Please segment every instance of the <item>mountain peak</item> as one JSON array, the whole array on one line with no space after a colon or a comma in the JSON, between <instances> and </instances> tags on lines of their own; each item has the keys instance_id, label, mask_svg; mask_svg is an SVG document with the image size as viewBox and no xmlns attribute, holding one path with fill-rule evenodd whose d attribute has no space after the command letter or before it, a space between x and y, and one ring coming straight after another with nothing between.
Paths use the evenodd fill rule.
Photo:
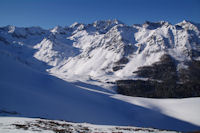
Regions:
<instances>
[{"instance_id":1,"label":"mountain peak","mask_svg":"<svg viewBox=\"0 0 200 133\"><path fill-rule=\"evenodd\" d=\"M51 62L59 62L52 66L58 67L57 66L60 62L65 63L62 67L57 68L70 77L74 75L74 74L84 76L92 76L96 78L101 74L104 74L103 77L108 77L107 72L117 78L133 76L132 72L137 70L138 66L150 65L155 62L159 61L160 57L163 53L167 53L175 58L179 62L190 59L190 54L196 54L195 59L198 58L199 30L196 25L188 24L187 26L188 21L183 21L186 25L180 26L180 29L174 28L164 28L171 24L165 21L153 22L147 21L142 25L132 26L128 26L116 19L112 20L100 20L90 24L84 24L76 22L69 27L65 27L57 26L50 30L42 30L35 28L18 28L14 26L9 26L8 30L1 29L2 35L0 31L0 41L6 43L9 41L10 44L14 43L29 45L30 41L34 45L41 44L45 47L38 47L38 51L35 53L39 53L37 57L38 58L45 55L46 59L41 61L49 63L47 60ZM125 59L129 63L115 65L121 59ZM185 32L185 28L195 31L196 35L190 32ZM42 41L44 38L48 38L49 41L46 40ZM196 53L190 53L194 49ZM184 32L177 32L177 30L181 30ZM92 66L88 64L97 64ZM32 31L39 31L37 32L30 32ZM194 39L190 40L192 36ZM81 64L83 67L80 68ZM38 35L40 36L33 36Z\"/></svg>"},{"instance_id":2,"label":"mountain peak","mask_svg":"<svg viewBox=\"0 0 200 133\"><path fill-rule=\"evenodd\" d=\"M8 27L8 33L13 33L15 31L16 27L11 25L6 26Z\"/></svg>"},{"instance_id":3,"label":"mountain peak","mask_svg":"<svg viewBox=\"0 0 200 133\"><path fill-rule=\"evenodd\" d=\"M73 28L74 28L79 26L84 24L82 23L74 22L73 24L68 27Z\"/></svg>"},{"instance_id":4,"label":"mountain peak","mask_svg":"<svg viewBox=\"0 0 200 133\"><path fill-rule=\"evenodd\" d=\"M124 23L116 19L110 20L111 19L107 20L99 20L94 22L93 24L94 26L107 25L114 26L112 25L124 24Z\"/></svg>"},{"instance_id":5,"label":"mountain peak","mask_svg":"<svg viewBox=\"0 0 200 133\"><path fill-rule=\"evenodd\" d=\"M200 25L199 23L197 23L187 20L183 20L183 21L176 24L177 25L196 25L194 26Z\"/></svg>"},{"instance_id":6,"label":"mountain peak","mask_svg":"<svg viewBox=\"0 0 200 133\"><path fill-rule=\"evenodd\" d=\"M163 26L164 25L169 25L170 23L166 21L162 21L156 22L144 21L146 22L142 25L144 28L151 29L155 29Z\"/></svg>"}]
</instances>

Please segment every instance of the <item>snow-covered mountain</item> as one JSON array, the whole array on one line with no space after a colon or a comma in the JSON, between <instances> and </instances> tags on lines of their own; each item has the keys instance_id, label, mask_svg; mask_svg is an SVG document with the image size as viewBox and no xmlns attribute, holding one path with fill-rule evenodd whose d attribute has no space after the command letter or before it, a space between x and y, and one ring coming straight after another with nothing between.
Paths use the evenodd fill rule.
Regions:
<instances>
[{"instance_id":1,"label":"snow-covered mountain","mask_svg":"<svg viewBox=\"0 0 200 133\"><path fill-rule=\"evenodd\" d=\"M91 24L87 24L75 23L68 27L62 27L58 26L52 29L46 30L39 27L35 27L21 28L13 26L0 27L0 115L12 115L28 117L43 117L51 119L62 119L77 122L87 122L97 124L122 125L128 125L144 127L153 127L163 129L170 129L184 131L189 131L199 129L200 124L198 116L199 109L199 98L163 100L133 98L119 95L113 90L108 88L115 86L115 82L119 80L138 80L145 81L148 79L159 83L172 75L165 75L166 73L182 77L175 80L176 83L183 83L191 80L191 76L196 84L199 80L199 68L198 64L200 60L200 25L186 20L175 25L163 21L155 23L151 22L129 26L117 20L108 20L106 21L97 21ZM196 90L191 91L192 96L198 96L198 85L196 85ZM165 74L159 77L155 76L155 73L161 73L166 70ZM181 109L175 108L182 104ZM188 71L192 67L193 72ZM154 74L148 71L153 70ZM156 71L158 66L160 71ZM73 83L68 82L73 80ZM121 87L121 81L119 86Z\"/></svg>"},{"instance_id":2,"label":"snow-covered mountain","mask_svg":"<svg viewBox=\"0 0 200 133\"><path fill-rule=\"evenodd\" d=\"M62 79L69 81L80 81L100 85L98 84L105 85L105 83L114 83L119 80L125 80L129 79L138 80L157 80L161 81L166 80L162 77L156 78L149 75L140 74L144 69L141 70L142 67L151 66L161 61L166 56L168 56L174 66L173 71L177 75L175 75L177 83L191 84L188 81L200 78L200 76L193 73L200 73L200 68L198 65L200 58L200 25L189 21L184 21L174 25L164 21L156 22L146 22L143 24L137 24L129 26L117 20L108 20L106 21L97 21L91 24L75 23L68 27L63 27L57 26L53 29L45 30L38 27L20 28L13 26L0 27L0 44L1 52L9 54L16 58L21 62L25 63L34 69L45 72L46 71ZM196 96L200 94L198 91L197 95L191 94L184 95L184 97L192 96ZM146 68L144 74L154 70L148 68L146 71ZM191 72L192 67L198 68L195 72ZM156 73L163 73L163 71L171 71L171 69L165 70L160 68L164 70ZM179 84L172 88L181 88ZM194 86L198 86L200 85L192 84ZM106 84L107 87L112 85ZM196 77L193 79L190 77Z\"/></svg>"},{"instance_id":3,"label":"snow-covered mountain","mask_svg":"<svg viewBox=\"0 0 200 133\"><path fill-rule=\"evenodd\" d=\"M1 51L5 49L11 49L13 54L17 57L21 57L20 59L29 63L33 63L32 60L35 59L43 62L50 66L48 71L55 75L71 80L73 79L80 80L99 80L103 82L109 82L121 79L133 79L137 77L133 72L138 70L139 67L151 65L154 63L159 61L162 56L166 54L171 56L177 63L177 69L187 68L187 62L191 60L199 60L200 50L200 30L199 32L200 25L185 20L175 25L162 21L156 23L152 22L146 22L141 25L136 25L128 26L117 20L109 20L105 21L97 21L91 24L87 24L75 23L68 27L62 27L58 26L49 30L44 30L38 27L22 28L18 28L14 26L8 26L0 28L0 35Z\"/></svg>"},{"instance_id":4,"label":"snow-covered mountain","mask_svg":"<svg viewBox=\"0 0 200 133\"><path fill-rule=\"evenodd\" d=\"M199 102L200 104L200 98L176 99L153 99L130 97L124 96L110 92L100 87L80 82L75 84L67 82L54 76L52 76L42 70L38 71L29 66L30 64L23 61L19 58L16 58L5 52L0 54L0 62L1 60L0 71L1 74L0 79L0 116L30 117L37 117L49 119L65 120L75 122L85 122L94 124L109 125L131 126L148 127L171 130L184 131L191 131L200 129L200 120L198 117L200 109ZM4 119L0 119L0 123L5 123ZM38 65L38 67L42 67L44 65Z\"/></svg>"},{"instance_id":5,"label":"snow-covered mountain","mask_svg":"<svg viewBox=\"0 0 200 133\"><path fill-rule=\"evenodd\" d=\"M160 22L156 23L148 22L142 25L138 25L128 26L115 20L116 21L110 21L96 22L90 25L83 25L77 26L77 30L73 31L72 36L67 38L74 42L73 46L80 49L80 53L79 55L69 59L51 70L52 73L61 73L68 77L77 75L77 77L87 76L91 79L105 81L110 81L118 79L128 79L137 77L132 73L142 66L151 65L156 62L159 61L162 55L167 54L173 57L177 61L179 68L183 68L187 67L185 63L186 62L193 59L195 60L199 60L199 43L200 37L198 24L194 24L190 22L184 21L176 25L172 25L167 22ZM104 30L102 33L102 28ZM113 27L107 26L109 25ZM100 31L97 29L101 29Z\"/></svg>"}]
</instances>

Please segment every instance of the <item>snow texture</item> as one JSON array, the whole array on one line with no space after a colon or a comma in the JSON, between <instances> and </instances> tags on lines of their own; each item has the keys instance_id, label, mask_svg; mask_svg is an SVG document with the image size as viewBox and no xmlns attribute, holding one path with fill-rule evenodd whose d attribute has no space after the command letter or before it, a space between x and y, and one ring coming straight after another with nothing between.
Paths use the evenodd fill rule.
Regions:
<instances>
[{"instance_id":1,"label":"snow texture","mask_svg":"<svg viewBox=\"0 0 200 133\"><path fill-rule=\"evenodd\" d=\"M147 133L151 132L158 133L177 133L174 131L161 130L149 128L134 127L126 126L115 126L97 125L85 123L74 123L62 121L52 120L37 119L29 118L6 117L0 117L0 132L9 133L25 133L29 132L38 133L36 132L43 133L54 133L52 132L62 133L66 132L67 133L75 133L79 132L90 133L98 133L96 132L111 133L117 132L124 133L130 133L134 132L143 133Z\"/></svg>"},{"instance_id":2,"label":"snow texture","mask_svg":"<svg viewBox=\"0 0 200 133\"><path fill-rule=\"evenodd\" d=\"M113 82L118 79L133 79L138 78L133 74L140 66L149 65L158 61L163 54L169 54L176 60L180 67L188 68L184 62L191 60L199 60L199 56L192 56L190 51L200 51L200 41L199 24L186 21L173 25L167 22L162 21L157 23L147 22L142 25L138 25L128 26L117 20L109 20L105 21L97 21L91 24L85 24L75 23L69 27L56 27L49 30L45 30L39 27L20 28L13 26L0 27L0 115L13 115L22 117L42 117L52 119L62 119L75 122L86 122L94 124L113 125L147 127L183 131L190 131L200 129L200 121L199 117L200 107L200 98L176 99L151 99L131 97L118 95L111 89L113 85L106 82ZM121 68L115 72L113 69L115 67ZM124 62L120 59L128 60L128 62Z\"/></svg>"}]
</instances>

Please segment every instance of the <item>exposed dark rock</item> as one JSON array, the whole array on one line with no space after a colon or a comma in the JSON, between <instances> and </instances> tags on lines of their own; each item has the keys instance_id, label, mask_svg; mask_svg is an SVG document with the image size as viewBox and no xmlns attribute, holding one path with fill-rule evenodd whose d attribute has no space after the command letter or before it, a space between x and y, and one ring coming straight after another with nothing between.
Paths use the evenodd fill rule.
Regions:
<instances>
[{"instance_id":1,"label":"exposed dark rock","mask_svg":"<svg viewBox=\"0 0 200 133\"><path fill-rule=\"evenodd\" d=\"M146 81L142 80L121 80L117 81L117 89L118 93L131 96L149 97L162 98L176 98L195 97L200 96L200 61L194 61L188 62L188 69L182 69L178 71L177 70L176 61L172 59L169 55L165 55L163 56L162 56L159 62L155 63L151 66L147 66L139 68L139 70L135 72L133 73L135 73L140 77L151 79Z\"/></svg>"},{"instance_id":2,"label":"exposed dark rock","mask_svg":"<svg viewBox=\"0 0 200 133\"><path fill-rule=\"evenodd\" d=\"M118 88L117 89L118 93L125 95L134 96L141 96L150 97L151 93L152 93L156 90L154 90L154 86L148 82L140 80L119 80L118 82L117 80L117 84Z\"/></svg>"},{"instance_id":3,"label":"exposed dark rock","mask_svg":"<svg viewBox=\"0 0 200 133\"><path fill-rule=\"evenodd\" d=\"M123 68L124 67L123 64L127 64L129 62L128 58L124 57L119 60L120 61L115 62L115 66L113 67L113 71L117 71Z\"/></svg>"},{"instance_id":4,"label":"exposed dark rock","mask_svg":"<svg viewBox=\"0 0 200 133\"><path fill-rule=\"evenodd\" d=\"M168 80L172 80L176 81L177 79L176 64L174 60L168 55L163 55L160 60L160 61L153 64L152 66L148 66L140 67L138 71L134 72L135 73L140 77L148 78L153 79L168 81Z\"/></svg>"},{"instance_id":5,"label":"exposed dark rock","mask_svg":"<svg viewBox=\"0 0 200 133\"><path fill-rule=\"evenodd\" d=\"M91 125L80 124L74 123L70 124L64 121L64 122L55 121L51 120L37 120L33 121L28 121L24 123L16 123L12 124L16 129L25 130L31 132L35 131L39 132L48 131L58 133L75 133L73 132L82 133L105 133L110 132L115 133L134 132L155 132L166 131L170 131L168 130L156 129L152 128L148 128L132 127L122 127L118 126L106 128L104 129L108 129L110 131L102 130L103 128L94 127Z\"/></svg>"},{"instance_id":6,"label":"exposed dark rock","mask_svg":"<svg viewBox=\"0 0 200 133\"><path fill-rule=\"evenodd\" d=\"M164 25L168 25L168 23L163 21L157 22L153 22L147 21L142 25L144 26L148 29L152 30L160 27Z\"/></svg>"},{"instance_id":7,"label":"exposed dark rock","mask_svg":"<svg viewBox=\"0 0 200 133\"><path fill-rule=\"evenodd\" d=\"M118 61L115 63L119 65L120 64L127 64L129 62L128 58L124 57L122 58Z\"/></svg>"},{"instance_id":8,"label":"exposed dark rock","mask_svg":"<svg viewBox=\"0 0 200 133\"><path fill-rule=\"evenodd\" d=\"M194 60L188 63L188 69L181 69L179 72L179 81L183 83L184 84L195 84L199 85L200 83L200 61L196 61Z\"/></svg>"},{"instance_id":9,"label":"exposed dark rock","mask_svg":"<svg viewBox=\"0 0 200 133\"><path fill-rule=\"evenodd\" d=\"M178 98L195 97L200 96L200 88L199 90L200 84L177 84L166 82L161 82L153 81L147 80L149 81L135 80L120 80L116 82L118 87L117 89L118 93L125 95L132 96L146 97L155 98Z\"/></svg>"},{"instance_id":10,"label":"exposed dark rock","mask_svg":"<svg viewBox=\"0 0 200 133\"><path fill-rule=\"evenodd\" d=\"M125 66L114 66L113 69L113 71L117 71L123 68Z\"/></svg>"}]
</instances>

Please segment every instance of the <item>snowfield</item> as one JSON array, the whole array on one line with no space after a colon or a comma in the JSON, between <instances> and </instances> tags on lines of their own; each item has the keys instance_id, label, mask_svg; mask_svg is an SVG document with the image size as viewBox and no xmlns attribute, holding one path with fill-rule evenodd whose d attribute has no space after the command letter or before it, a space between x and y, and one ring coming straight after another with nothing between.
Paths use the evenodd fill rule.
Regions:
<instances>
[{"instance_id":1,"label":"snowfield","mask_svg":"<svg viewBox=\"0 0 200 133\"><path fill-rule=\"evenodd\" d=\"M135 132L135 127L145 127L137 132L168 132L152 129L152 128L181 131L191 131L200 130L200 119L199 115L200 109L200 98L170 99L155 99L134 97L130 97L116 94L114 85L107 82L114 82L119 79L134 79L139 78L132 73L141 66L150 65L158 60L162 55L167 53L177 60L180 67L187 68L183 61L195 60L199 60L197 53L194 57L189 56L191 51L196 52L200 51L199 42L200 38L199 34L199 24L194 24L190 22L184 21L176 25L172 25L167 22L149 23L138 25L128 26L116 20L110 21L97 21L92 24L82 24L76 23L68 27L56 27L50 30L45 30L38 27L20 28L13 26L0 27L0 117L0 132L28 132L26 126L14 125L12 124L29 122L32 123L38 123L35 121L47 121L39 119L32 119L33 117L38 118L44 118L52 120L63 120L81 123L81 127L75 123L71 123L70 130L82 130L82 126L86 126L90 132ZM54 132L52 128L47 131L40 127L36 126L31 128L31 132ZM111 126L96 126L98 125L113 125ZM135 126L133 127L121 127L123 126ZM130 129L132 131L127 131L126 128ZM117 130L115 126L120 126ZM11 117L2 117L4 116L13 116ZM86 122L91 124L82 124Z\"/></svg>"},{"instance_id":2,"label":"snowfield","mask_svg":"<svg viewBox=\"0 0 200 133\"><path fill-rule=\"evenodd\" d=\"M148 128L135 127L125 126L115 126L97 125L85 123L74 123L62 121L52 120L37 119L29 118L6 117L0 117L0 132L5 133L25 133L29 132L38 133L55 133L53 132L60 133L75 133L79 132L88 133L112 133L116 132L125 133L134 133L132 132L139 133L176 133L176 131L171 131L163 130Z\"/></svg>"},{"instance_id":3,"label":"snowfield","mask_svg":"<svg viewBox=\"0 0 200 133\"><path fill-rule=\"evenodd\" d=\"M200 126L200 120L198 116L198 112L200 111L200 105L199 107L200 99L200 98L193 98L175 99L157 99L147 98L131 97L120 95L114 95L113 97L117 99L119 99L125 101L129 103L143 107L154 110L154 111L158 111L163 114L185 121L189 122L196 125Z\"/></svg>"},{"instance_id":4,"label":"snowfield","mask_svg":"<svg viewBox=\"0 0 200 133\"><path fill-rule=\"evenodd\" d=\"M200 108L199 104L200 102L200 98L172 99L159 99L137 98L124 96L112 93L99 87L98 90L91 89L95 86L84 84L73 84L49 75L34 70L19 62L8 55L1 54L0 58L2 63L0 73L4 75L0 77L1 84L0 103L0 115L4 116L7 115L25 117L39 117L51 119L57 119L78 122L85 122L94 124L113 125L127 126L150 127L170 130L187 131L198 130L200 126L199 117L198 119Z\"/></svg>"}]
</instances>

